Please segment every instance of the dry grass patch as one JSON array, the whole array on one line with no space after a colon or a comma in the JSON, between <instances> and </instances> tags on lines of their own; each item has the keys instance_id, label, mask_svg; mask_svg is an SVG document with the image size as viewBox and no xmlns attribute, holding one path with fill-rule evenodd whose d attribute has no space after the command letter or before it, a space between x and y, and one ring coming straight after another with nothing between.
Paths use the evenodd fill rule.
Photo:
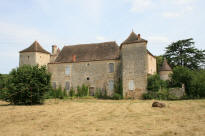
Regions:
<instances>
[{"instance_id":1,"label":"dry grass patch","mask_svg":"<svg viewBox=\"0 0 205 136\"><path fill-rule=\"evenodd\" d=\"M162 101L166 104L166 108L152 108L151 106L153 101L133 100L135 101L127 100L114 101L112 100L76 99L74 100L47 100L44 105L28 106L18 106L8 105L4 102L0 102L0 135L3 136L71 136L103 136L107 135L114 136L129 136L133 135L158 136L173 136L177 135L182 136L205 136L205 100L172 101Z\"/></svg>"}]
</instances>

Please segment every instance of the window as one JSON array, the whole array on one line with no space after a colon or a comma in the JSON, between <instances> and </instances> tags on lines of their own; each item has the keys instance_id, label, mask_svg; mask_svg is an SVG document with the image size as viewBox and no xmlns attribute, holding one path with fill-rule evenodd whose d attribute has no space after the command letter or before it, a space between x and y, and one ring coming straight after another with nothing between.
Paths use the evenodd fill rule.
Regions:
<instances>
[{"instance_id":1,"label":"window","mask_svg":"<svg viewBox=\"0 0 205 136\"><path fill-rule=\"evenodd\" d=\"M134 84L134 80L129 80L129 90L134 90L135 89Z\"/></svg>"},{"instance_id":2,"label":"window","mask_svg":"<svg viewBox=\"0 0 205 136\"><path fill-rule=\"evenodd\" d=\"M66 66L65 71L65 73L67 76L70 75L70 66Z\"/></svg>"},{"instance_id":3,"label":"window","mask_svg":"<svg viewBox=\"0 0 205 136\"><path fill-rule=\"evenodd\" d=\"M109 80L108 87L109 85L109 90L113 91L114 87L114 81L113 80Z\"/></svg>"},{"instance_id":4,"label":"window","mask_svg":"<svg viewBox=\"0 0 205 136\"><path fill-rule=\"evenodd\" d=\"M29 61L29 57L28 55L28 59Z\"/></svg>"},{"instance_id":5,"label":"window","mask_svg":"<svg viewBox=\"0 0 205 136\"><path fill-rule=\"evenodd\" d=\"M114 71L114 63L109 63L109 73L113 73Z\"/></svg>"},{"instance_id":6,"label":"window","mask_svg":"<svg viewBox=\"0 0 205 136\"><path fill-rule=\"evenodd\" d=\"M52 88L55 89L56 89L56 82L52 82Z\"/></svg>"},{"instance_id":7,"label":"window","mask_svg":"<svg viewBox=\"0 0 205 136\"><path fill-rule=\"evenodd\" d=\"M65 85L65 89L68 90L70 90L70 82L68 80Z\"/></svg>"}]
</instances>

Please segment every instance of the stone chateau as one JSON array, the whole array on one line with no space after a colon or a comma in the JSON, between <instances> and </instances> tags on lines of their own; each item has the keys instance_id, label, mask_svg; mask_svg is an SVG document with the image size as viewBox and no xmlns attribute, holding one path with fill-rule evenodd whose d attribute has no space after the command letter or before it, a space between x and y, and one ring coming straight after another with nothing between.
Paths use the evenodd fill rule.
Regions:
<instances>
[{"instance_id":1,"label":"stone chateau","mask_svg":"<svg viewBox=\"0 0 205 136\"><path fill-rule=\"evenodd\" d=\"M69 91L71 87L75 88L79 85L85 84L89 86L90 95L94 95L96 89L106 90L108 95L112 95L114 91L114 84L121 79L123 88L123 96L126 98L131 97L140 98L145 91L146 93L147 80L147 76L156 73L156 59L147 49L147 45L148 41L144 39L138 33L138 35L133 32L132 31L126 40L122 42L120 46L114 41L109 42L97 43L86 44L72 45L64 46L61 51L56 45L52 45L52 54L47 51L36 41L30 46L24 50L20 51L20 56L19 65L21 66L25 64L34 65L38 64L47 66L48 70L52 75L52 79L51 80L53 88L60 86L68 91Z\"/></svg>"}]
</instances>

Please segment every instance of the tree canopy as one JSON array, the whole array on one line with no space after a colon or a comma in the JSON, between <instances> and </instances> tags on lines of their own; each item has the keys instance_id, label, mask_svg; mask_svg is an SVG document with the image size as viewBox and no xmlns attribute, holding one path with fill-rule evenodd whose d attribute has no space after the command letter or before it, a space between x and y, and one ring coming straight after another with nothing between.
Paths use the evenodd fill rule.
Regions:
<instances>
[{"instance_id":1,"label":"tree canopy","mask_svg":"<svg viewBox=\"0 0 205 136\"><path fill-rule=\"evenodd\" d=\"M201 50L197 49L194 45L195 44L192 38L188 38L190 39L180 40L178 41L173 43L167 47L166 46L166 51L164 56L165 56L172 68L176 66L181 66L186 67L192 69L199 69L201 65L203 65L205 62L205 50Z\"/></svg>"},{"instance_id":2,"label":"tree canopy","mask_svg":"<svg viewBox=\"0 0 205 136\"><path fill-rule=\"evenodd\" d=\"M50 81L51 77L50 73L48 73L46 68L45 66L39 67L38 65L36 66L24 65L11 71L8 77L8 80L6 84L6 88L4 88L1 90L0 91L1 95L1 99L2 99L13 104L39 104L43 102L44 98L44 94L50 90Z\"/></svg>"}]
</instances>

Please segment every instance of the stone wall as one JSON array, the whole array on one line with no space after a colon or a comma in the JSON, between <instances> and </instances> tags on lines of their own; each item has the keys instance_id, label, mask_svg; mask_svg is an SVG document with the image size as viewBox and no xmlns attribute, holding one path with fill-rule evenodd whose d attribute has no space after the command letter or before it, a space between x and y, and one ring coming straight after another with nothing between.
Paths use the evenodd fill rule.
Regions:
<instances>
[{"instance_id":1,"label":"stone wall","mask_svg":"<svg viewBox=\"0 0 205 136\"><path fill-rule=\"evenodd\" d=\"M46 65L47 67L47 65L50 61L50 54L47 54L39 52L22 52L24 53L20 53L19 66L21 66L25 64L30 65L35 65L39 64L41 66Z\"/></svg>"},{"instance_id":2,"label":"stone wall","mask_svg":"<svg viewBox=\"0 0 205 136\"><path fill-rule=\"evenodd\" d=\"M25 64L30 65L36 65L36 53L34 52L23 52L25 53L20 53L19 60L19 66L21 66Z\"/></svg>"},{"instance_id":3,"label":"stone wall","mask_svg":"<svg viewBox=\"0 0 205 136\"><path fill-rule=\"evenodd\" d=\"M148 74L152 75L156 73L157 72L156 59L156 58L148 53Z\"/></svg>"},{"instance_id":4,"label":"stone wall","mask_svg":"<svg viewBox=\"0 0 205 136\"><path fill-rule=\"evenodd\" d=\"M115 81L119 78L119 60L109 60L105 61L99 61L85 62L73 63L69 63L51 64L53 63L48 64L48 69L51 74L52 72L52 76L51 81L56 83L57 86L62 86L60 87L65 88L66 82L70 82L70 87L73 87L75 90L79 84L80 87L83 84L87 85L93 89L96 90L97 88L106 89L108 93L108 95L112 95L114 91L114 87L111 91L109 86L110 82ZM109 72L109 63L113 63L114 65L114 72L112 73ZM67 73L66 71L67 68Z\"/></svg>"},{"instance_id":5,"label":"stone wall","mask_svg":"<svg viewBox=\"0 0 205 136\"><path fill-rule=\"evenodd\" d=\"M148 58L146 46L146 43L134 43L130 44L126 44L122 45L121 51L122 63L122 69L123 95L125 98L128 97L132 97L141 98L142 94L146 91L147 81L147 62ZM130 94L133 95L133 94L136 96L130 96Z\"/></svg>"},{"instance_id":6,"label":"stone wall","mask_svg":"<svg viewBox=\"0 0 205 136\"><path fill-rule=\"evenodd\" d=\"M46 65L47 67L47 65L50 61L50 54L40 53L42 52L36 52L36 63L40 65L41 66Z\"/></svg>"}]
</instances>

